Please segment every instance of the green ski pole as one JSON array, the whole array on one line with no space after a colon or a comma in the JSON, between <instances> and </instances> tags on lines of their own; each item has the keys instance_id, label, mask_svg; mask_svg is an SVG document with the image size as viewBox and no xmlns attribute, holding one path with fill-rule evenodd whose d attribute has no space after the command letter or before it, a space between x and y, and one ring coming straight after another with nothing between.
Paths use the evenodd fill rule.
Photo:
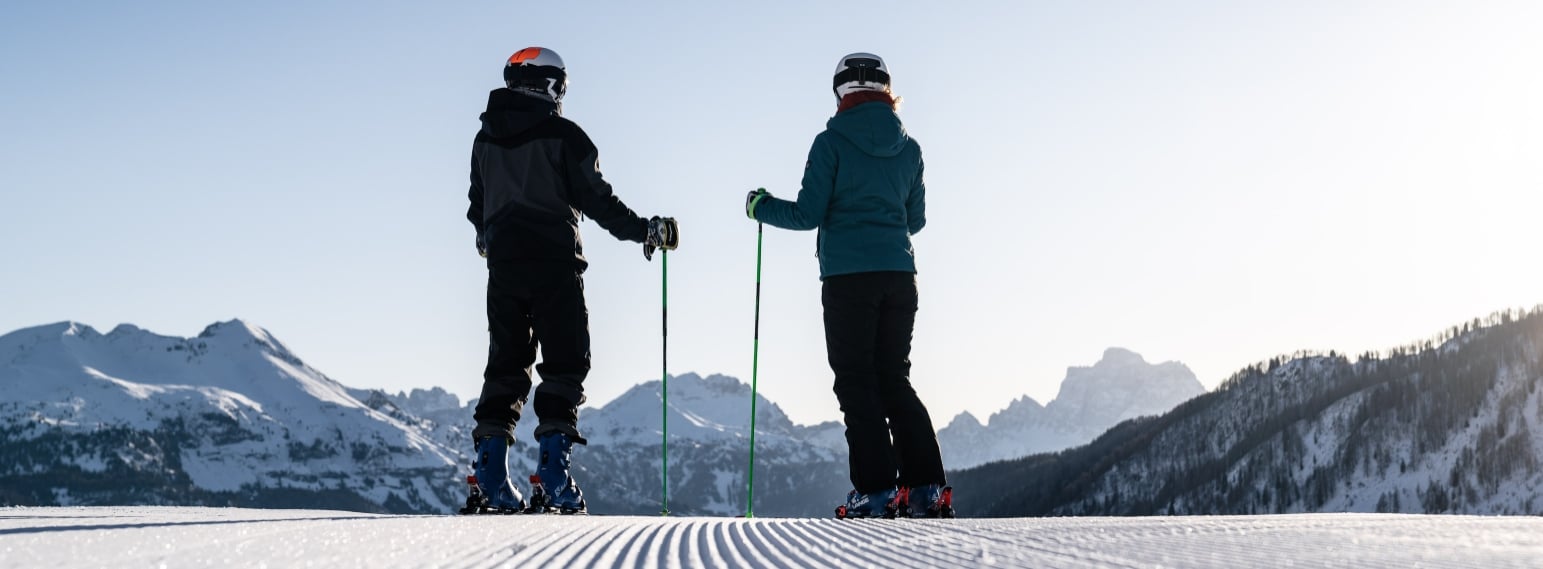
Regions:
<instances>
[{"instance_id":1,"label":"green ski pole","mask_svg":"<svg viewBox=\"0 0 1543 569\"><path fill-rule=\"evenodd\" d=\"M661 421L662 443L661 451L662 485L662 505L661 516L668 516L668 452L667 425L668 421L667 388L668 375L667 368L667 255L668 249L661 249L662 285L662 357L661 396L662 406Z\"/></svg>"},{"instance_id":2,"label":"green ski pole","mask_svg":"<svg viewBox=\"0 0 1543 569\"><path fill-rule=\"evenodd\" d=\"M747 518L753 517L753 495L755 440L757 386L758 380L759 322L761 287L761 279L763 228L764 224L758 223L756 280L753 359L752 366L752 387L750 445L747 491Z\"/></svg>"}]
</instances>

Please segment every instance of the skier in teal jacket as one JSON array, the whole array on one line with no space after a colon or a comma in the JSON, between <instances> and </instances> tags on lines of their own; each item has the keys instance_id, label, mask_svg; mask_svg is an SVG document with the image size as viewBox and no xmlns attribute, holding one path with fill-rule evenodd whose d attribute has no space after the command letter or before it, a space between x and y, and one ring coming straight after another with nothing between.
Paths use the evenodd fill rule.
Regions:
<instances>
[{"instance_id":1,"label":"skier in teal jacket","mask_svg":"<svg viewBox=\"0 0 1543 569\"><path fill-rule=\"evenodd\" d=\"M818 229L817 251L820 267L828 359L835 375L834 389L843 412L849 449L849 469L853 490L837 512L840 517L952 516L951 491L947 487L931 416L911 386L909 352L918 300L914 251L910 238L926 226L924 168L920 146L906 132L896 112L900 100L891 93L888 70L879 56L858 52L840 59L832 82L839 108L812 144L796 201L781 200L760 189L747 195L746 214L753 219L777 227L798 230Z\"/></svg>"},{"instance_id":2,"label":"skier in teal jacket","mask_svg":"<svg viewBox=\"0 0 1543 569\"><path fill-rule=\"evenodd\" d=\"M857 91L843 99L850 103L827 122L827 130L816 136L810 151L796 203L761 194L759 202L752 203L754 219L776 227L798 230L819 229L817 244L822 280L839 275L880 271L916 272L910 236L921 231L926 224L922 158L919 144L906 133L885 92Z\"/></svg>"}]
</instances>

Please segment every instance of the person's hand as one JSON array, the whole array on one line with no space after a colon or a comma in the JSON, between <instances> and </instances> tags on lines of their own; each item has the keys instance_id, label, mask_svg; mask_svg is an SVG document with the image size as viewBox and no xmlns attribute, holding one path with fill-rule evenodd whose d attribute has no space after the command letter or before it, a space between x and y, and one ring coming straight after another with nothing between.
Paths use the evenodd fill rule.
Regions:
<instances>
[{"instance_id":1,"label":"person's hand","mask_svg":"<svg viewBox=\"0 0 1543 569\"><path fill-rule=\"evenodd\" d=\"M651 260L653 253L656 249L673 250L677 248L679 235L677 222L672 218L662 218L654 215L648 222L647 234L644 245L644 251L645 259Z\"/></svg>"},{"instance_id":2,"label":"person's hand","mask_svg":"<svg viewBox=\"0 0 1543 569\"><path fill-rule=\"evenodd\" d=\"M759 202L772 196L765 188L758 188L752 191L747 194L745 208L747 216L752 220L756 219L754 211Z\"/></svg>"},{"instance_id":3,"label":"person's hand","mask_svg":"<svg viewBox=\"0 0 1543 569\"><path fill-rule=\"evenodd\" d=\"M476 237L476 247L478 252L481 257L486 258L487 256L487 248L484 236L479 233Z\"/></svg>"}]
</instances>

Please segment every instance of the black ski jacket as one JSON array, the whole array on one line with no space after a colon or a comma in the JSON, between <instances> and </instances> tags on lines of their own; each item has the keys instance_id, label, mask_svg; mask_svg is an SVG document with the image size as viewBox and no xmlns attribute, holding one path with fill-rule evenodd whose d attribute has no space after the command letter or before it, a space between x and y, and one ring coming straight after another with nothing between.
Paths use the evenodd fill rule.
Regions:
<instances>
[{"instance_id":1,"label":"black ski jacket","mask_svg":"<svg viewBox=\"0 0 1543 569\"><path fill-rule=\"evenodd\" d=\"M619 240L644 242L648 223L617 199L599 170L597 149L578 124L562 117L557 104L502 88L491 91L486 112L481 114L482 127L475 137L471 160L468 219L475 226L480 242L484 243L489 261L573 261L581 271L586 267L578 225L581 213L590 217Z\"/></svg>"}]
</instances>

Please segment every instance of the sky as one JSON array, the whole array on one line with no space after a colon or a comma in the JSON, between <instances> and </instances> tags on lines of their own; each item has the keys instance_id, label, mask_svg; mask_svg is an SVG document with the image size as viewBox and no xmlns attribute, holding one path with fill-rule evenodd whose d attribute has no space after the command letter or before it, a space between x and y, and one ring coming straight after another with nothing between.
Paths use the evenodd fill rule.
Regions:
<instances>
[{"instance_id":1,"label":"sky","mask_svg":"<svg viewBox=\"0 0 1543 569\"><path fill-rule=\"evenodd\" d=\"M315 368L350 386L399 390L440 385L465 399L476 396L486 352L485 271L465 216L469 152L489 90L500 86L503 60L524 46L545 46L562 54L571 77L564 112L588 132L619 198L641 214L674 216L681 225L681 248L669 255L669 373L723 373L749 380L755 305L756 225L743 215L744 192L762 186L780 197L795 197L809 144L835 110L829 77L840 55L865 50L884 56L904 105L900 115L926 156L928 226L914 238L922 299L912 346L913 382L939 428L962 410L984 419L1022 395L1049 402L1069 366L1090 366L1112 345L1134 350L1153 362L1181 360L1210 388L1246 365L1299 350L1384 351L1498 310L1543 304L1543 264L1537 263L1543 196L1543 4L1525 1L1089 2L583 2L7 2L0 6L0 333L70 319L106 330L125 321L164 335L193 336L210 323L239 317L266 328ZM801 423L840 419L824 349L814 233L766 229L763 254L758 389ZM661 374L661 264L584 221L593 369L586 384L594 404Z\"/></svg>"}]
</instances>

